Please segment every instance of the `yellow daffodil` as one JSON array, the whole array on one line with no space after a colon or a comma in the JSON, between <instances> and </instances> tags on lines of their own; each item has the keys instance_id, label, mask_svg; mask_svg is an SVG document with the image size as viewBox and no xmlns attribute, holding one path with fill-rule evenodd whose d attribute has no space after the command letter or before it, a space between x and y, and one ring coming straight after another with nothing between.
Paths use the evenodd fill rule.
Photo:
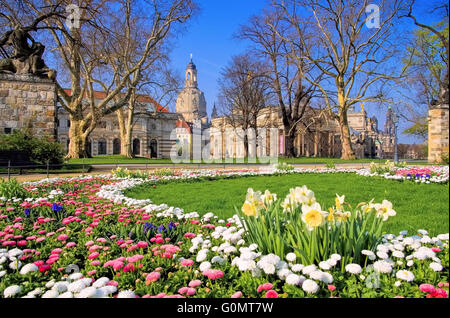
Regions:
<instances>
[{"instance_id":1,"label":"yellow daffodil","mask_svg":"<svg viewBox=\"0 0 450 318\"><path fill-rule=\"evenodd\" d=\"M375 204L374 207L375 208L377 217L382 217L384 222L385 221L391 216L395 216L396 215L396 211L392 209L392 203L386 200L383 200L381 204Z\"/></svg>"},{"instance_id":2,"label":"yellow daffodil","mask_svg":"<svg viewBox=\"0 0 450 318\"><path fill-rule=\"evenodd\" d=\"M246 201L243 205L242 207L242 211L245 215L250 216L256 216L257 214L257 209L255 205L250 202Z\"/></svg>"},{"instance_id":3,"label":"yellow daffodil","mask_svg":"<svg viewBox=\"0 0 450 318\"><path fill-rule=\"evenodd\" d=\"M328 212L322 210L319 203L314 203L310 206L306 205L302 205L302 219L305 223L310 231L311 230L312 230L323 224L328 214Z\"/></svg>"},{"instance_id":4,"label":"yellow daffodil","mask_svg":"<svg viewBox=\"0 0 450 318\"><path fill-rule=\"evenodd\" d=\"M336 196L335 200L336 204L336 210L341 211L342 209L342 204L344 204L345 200L345 195L341 196L340 197L337 193Z\"/></svg>"}]
</instances>

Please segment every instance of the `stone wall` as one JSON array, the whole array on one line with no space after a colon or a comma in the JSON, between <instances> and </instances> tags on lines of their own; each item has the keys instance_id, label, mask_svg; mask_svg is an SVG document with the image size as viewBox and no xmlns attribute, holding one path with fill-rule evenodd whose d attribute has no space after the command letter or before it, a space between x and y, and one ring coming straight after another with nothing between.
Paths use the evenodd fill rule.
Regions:
<instances>
[{"instance_id":1,"label":"stone wall","mask_svg":"<svg viewBox=\"0 0 450 318\"><path fill-rule=\"evenodd\" d=\"M430 109L428 113L428 162L442 162L442 155L446 153L447 157L449 152L449 104L445 105L441 105L437 107Z\"/></svg>"},{"instance_id":2,"label":"stone wall","mask_svg":"<svg viewBox=\"0 0 450 318\"><path fill-rule=\"evenodd\" d=\"M51 80L30 75L4 74L0 74L0 133L11 131L24 128L29 129L32 134L36 136L50 136L53 140L57 140L56 119L56 88L55 83Z\"/></svg>"}]
</instances>

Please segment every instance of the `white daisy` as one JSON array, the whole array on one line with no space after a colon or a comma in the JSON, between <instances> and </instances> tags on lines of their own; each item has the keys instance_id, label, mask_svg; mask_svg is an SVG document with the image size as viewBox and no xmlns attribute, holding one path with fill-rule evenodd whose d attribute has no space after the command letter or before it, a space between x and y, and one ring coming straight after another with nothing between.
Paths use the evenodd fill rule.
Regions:
<instances>
[{"instance_id":1,"label":"white daisy","mask_svg":"<svg viewBox=\"0 0 450 318\"><path fill-rule=\"evenodd\" d=\"M318 291L319 287L318 284L314 281L309 279L307 279L303 282L302 287L302 288L305 292L314 294Z\"/></svg>"}]
</instances>

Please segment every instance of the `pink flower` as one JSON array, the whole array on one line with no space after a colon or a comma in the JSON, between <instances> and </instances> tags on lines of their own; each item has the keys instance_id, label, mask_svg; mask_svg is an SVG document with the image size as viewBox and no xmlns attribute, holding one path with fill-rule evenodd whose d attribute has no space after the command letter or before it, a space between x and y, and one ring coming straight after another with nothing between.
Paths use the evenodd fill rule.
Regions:
<instances>
[{"instance_id":1,"label":"pink flower","mask_svg":"<svg viewBox=\"0 0 450 318\"><path fill-rule=\"evenodd\" d=\"M192 266L194 263L194 261L189 259L185 259L181 261L181 265L184 266Z\"/></svg>"},{"instance_id":2,"label":"pink flower","mask_svg":"<svg viewBox=\"0 0 450 318\"><path fill-rule=\"evenodd\" d=\"M99 255L99 253L98 252L95 252L91 253L88 257L88 259L94 259L98 257Z\"/></svg>"},{"instance_id":3,"label":"pink flower","mask_svg":"<svg viewBox=\"0 0 450 318\"><path fill-rule=\"evenodd\" d=\"M195 290L194 288L188 288L187 292L185 293L189 296L190 296L194 295L196 291Z\"/></svg>"},{"instance_id":4,"label":"pink flower","mask_svg":"<svg viewBox=\"0 0 450 318\"><path fill-rule=\"evenodd\" d=\"M151 272L151 273L147 275L146 280L150 282L153 282L158 280L161 276L162 275L158 272Z\"/></svg>"},{"instance_id":5,"label":"pink flower","mask_svg":"<svg viewBox=\"0 0 450 318\"><path fill-rule=\"evenodd\" d=\"M212 280L219 278L220 278L225 274L220 270L208 269L210 270L204 270L202 274Z\"/></svg>"},{"instance_id":6,"label":"pink flower","mask_svg":"<svg viewBox=\"0 0 450 318\"><path fill-rule=\"evenodd\" d=\"M92 270L88 272L88 275L93 275L98 271L96 270Z\"/></svg>"},{"instance_id":7,"label":"pink flower","mask_svg":"<svg viewBox=\"0 0 450 318\"><path fill-rule=\"evenodd\" d=\"M90 263L92 266L96 266L101 265L101 262L97 260L93 261Z\"/></svg>"},{"instance_id":8,"label":"pink flower","mask_svg":"<svg viewBox=\"0 0 450 318\"><path fill-rule=\"evenodd\" d=\"M328 285L328 289L329 291L333 291L336 290L336 286L332 285Z\"/></svg>"},{"instance_id":9,"label":"pink flower","mask_svg":"<svg viewBox=\"0 0 450 318\"><path fill-rule=\"evenodd\" d=\"M430 284L421 284L419 287L419 288L422 292L431 293L435 292L436 291L434 286Z\"/></svg>"},{"instance_id":10,"label":"pink flower","mask_svg":"<svg viewBox=\"0 0 450 318\"><path fill-rule=\"evenodd\" d=\"M57 239L57 240L62 241L66 241L68 237L68 235L64 234L62 234L58 236Z\"/></svg>"},{"instance_id":11,"label":"pink flower","mask_svg":"<svg viewBox=\"0 0 450 318\"><path fill-rule=\"evenodd\" d=\"M203 283L199 280L193 280L187 285L190 287L194 288L202 284Z\"/></svg>"},{"instance_id":12,"label":"pink flower","mask_svg":"<svg viewBox=\"0 0 450 318\"><path fill-rule=\"evenodd\" d=\"M74 242L70 242L66 244L66 247L75 247L76 245L76 243Z\"/></svg>"},{"instance_id":13,"label":"pink flower","mask_svg":"<svg viewBox=\"0 0 450 318\"><path fill-rule=\"evenodd\" d=\"M434 252L439 252L442 250L438 247L433 247L432 250Z\"/></svg>"},{"instance_id":14,"label":"pink flower","mask_svg":"<svg viewBox=\"0 0 450 318\"><path fill-rule=\"evenodd\" d=\"M233 298L241 298L243 295L241 291L239 291L235 293L230 297Z\"/></svg>"},{"instance_id":15,"label":"pink flower","mask_svg":"<svg viewBox=\"0 0 450 318\"><path fill-rule=\"evenodd\" d=\"M189 288L190 287L183 287L179 289L178 292L179 294L183 294L187 292Z\"/></svg>"},{"instance_id":16,"label":"pink flower","mask_svg":"<svg viewBox=\"0 0 450 318\"><path fill-rule=\"evenodd\" d=\"M189 232L185 234L184 237L189 238L193 238L197 236L193 233L189 233Z\"/></svg>"},{"instance_id":17,"label":"pink flower","mask_svg":"<svg viewBox=\"0 0 450 318\"><path fill-rule=\"evenodd\" d=\"M123 268L123 272L128 272L132 271L132 272L136 271L136 266L135 268L134 264L130 263L126 265Z\"/></svg>"},{"instance_id":18,"label":"pink flower","mask_svg":"<svg viewBox=\"0 0 450 318\"><path fill-rule=\"evenodd\" d=\"M264 290L269 290L273 288L273 284L269 283L265 283L263 284L258 286L257 291L258 293Z\"/></svg>"},{"instance_id":19,"label":"pink flower","mask_svg":"<svg viewBox=\"0 0 450 318\"><path fill-rule=\"evenodd\" d=\"M157 239L156 237L156 241L155 239L156 244L160 244L164 243L164 239L160 237L158 237Z\"/></svg>"},{"instance_id":20,"label":"pink flower","mask_svg":"<svg viewBox=\"0 0 450 318\"><path fill-rule=\"evenodd\" d=\"M278 295L278 293L277 292L273 290L270 290L266 293L265 298L279 298Z\"/></svg>"},{"instance_id":21,"label":"pink flower","mask_svg":"<svg viewBox=\"0 0 450 318\"><path fill-rule=\"evenodd\" d=\"M139 241L137 244L137 246L141 248L143 247L147 247L148 245L148 243L144 241Z\"/></svg>"}]
</instances>

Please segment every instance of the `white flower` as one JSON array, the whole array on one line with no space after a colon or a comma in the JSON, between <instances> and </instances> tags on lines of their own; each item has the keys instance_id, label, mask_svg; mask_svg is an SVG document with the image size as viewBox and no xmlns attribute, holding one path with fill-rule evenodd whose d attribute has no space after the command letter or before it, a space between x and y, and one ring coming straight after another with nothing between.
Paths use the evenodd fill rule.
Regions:
<instances>
[{"instance_id":1,"label":"white flower","mask_svg":"<svg viewBox=\"0 0 450 318\"><path fill-rule=\"evenodd\" d=\"M20 271L20 274L25 275L31 272L37 271L39 267L32 263L30 263L23 266Z\"/></svg>"},{"instance_id":2,"label":"white flower","mask_svg":"<svg viewBox=\"0 0 450 318\"><path fill-rule=\"evenodd\" d=\"M319 270L315 270L317 271L314 271L309 274L310 278L312 278L312 279L321 281L322 280L322 276L323 272Z\"/></svg>"},{"instance_id":3,"label":"white flower","mask_svg":"<svg viewBox=\"0 0 450 318\"><path fill-rule=\"evenodd\" d=\"M308 275L317 269L317 267L313 264L311 265L305 266L302 270L303 274Z\"/></svg>"},{"instance_id":4,"label":"white flower","mask_svg":"<svg viewBox=\"0 0 450 318\"><path fill-rule=\"evenodd\" d=\"M409 260L407 263L407 266L410 267L414 265L414 261L413 260Z\"/></svg>"},{"instance_id":5,"label":"white flower","mask_svg":"<svg viewBox=\"0 0 450 318\"><path fill-rule=\"evenodd\" d=\"M403 252L396 250L392 253L393 258L394 257L399 258L404 258L405 256Z\"/></svg>"},{"instance_id":6,"label":"white flower","mask_svg":"<svg viewBox=\"0 0 450 318\"><path fill-rule=\"evenodd\" d=\"M272 264L265 264L262 269L263 269L263 271L267 274L274 274L276 269L276 267Z\"/></svg>"},{"instance_id":7,"label":"white flower","mask_svg":"<svg viewBox=\"0 0 450 318\"><path fill-rule=\"evenodd\" d=\"M48 288L52 288L54 286L55 282L54 280L51 280L45 284L45 287Z\"/></svg>"},{"instance_id":8,"label":"white flower","mask_svg":"<svg viewBox=\"0 0 450 318\"><path fill-rule=\"evenodd\" d=\"M295 264L291 266L291 270L294 272L298 272L302 271L302 270L304 267L304 265L300 264Z\"/></svg>"},{"instance_id":9,"label":"white flower","mask_svg":"<svg viewBox=\"0 0 450 318\"><path fill-rule=\"evenodd\" d=\"M321 277L322 282L324 282L326 284L331 284L333 281L334 280L332 275L330 273L324 272L322 274L322 279Z\"/></svg>"},{"instance_id":10,"label":"white flower","mask_svg":"<svg viewBox=\"0 0 450 318\"><path fill-rule=\"evenodd\" d=\"M397 278L405 281L410 282L414 280L414 274L412 272L405 270L401 270L397 272L396 275Z\"/></svg>"},{"instance_id":11,"label":"white flower","mask_svg":"<svg viewBox=\"0 0 450 318\"><path fill-rule=\"evenodd\" d=\"M68 278L68 279L73 281L81 279L83 276L83 274L81 273L75 273L71 274Z\"/></svg>"},{"instance_id":12,"label":"white flower","mask_svg":"<svg viewBox=\"0 0 450 318\"><path fill-rule=\"evenodd\" d=\"M104 286L108 283L110 279L106 277L102 277L98 279L91 285L96 288L100 288Z\"/></svg>"},{"instance_id":13,"label":"white flower","mask_svg":"<svg viewBox=\"0 0 450 318\"><path fill-rule=\"evenodd\" d=\"M303 282L302 287L302 288L305 292L314 294L318 291L319 287L318 284L314 281L309 279L307 279Z\"/></svg>"},{"instance_id":14,"label":"white flower","mask_svg":"<svg viewBox=\"0 0 450 318\"><path fill-rule=\"evenodd\" d=\"M101 296L102 294L103 293L99 293L96 288L91 286L84 289L77 295L77 298L97 298ZM133 297L128 297L131 298Z\"/></svg>"},{"instance_id":15,"label":"white flower","mask_svg":"<svg viewBox=\"0 0 450 318\"><path fill-rule=\"evenodd\" d=\"M17 285L13 285L6 288L3 293L5 297L6 298L13 297L17 294L21 292L21 287Z\"/></svg>"},{"instance_id":16,"label":"white flower","mask_svg":"<svg viewBox=\"0 0 450 318\"><path fill-rule=\"evenodd\" d=\"M22 264L18 259L17 259L13 261L9 264L9 268L13 270L16 270L21 268Z\"/></svg>"},{"instance_id":17,"label":"white flower","mask_svg":"<svg viewBox=\"0 0 450 318\"><path fill-rule=\"evenodd\" d=\"M384 259L388 258L389 257L387 253L383 251L378 251L376 254L379 258Z\"/></svg>"},{"instance_id":18,"label":"white flower","mask_svg":"<svg viewBox=\"0 0 450 318\"><path fill-rule=\"evenodd\" d=\"M289 274L286 278L286 283L290 285L299 285L300 283L300 276L296 274Z\"/></svg>"},{"instance_id":19,"label":"white flower","mask_svg":"<svg viewBox=\"0 0 450 318\"><path fill-rule=\"evenodd\" d=\"M378 272L383 273L391 273L392 269L392 267L390 263L384 260L379 260L381 261L377 261L373 264L373 268Z\"/></svg>"},{"instance_id":20,"label":"white flower","mask_svg":"<svg viewBox=\"0 0 450 318\"><path fill-rule=\"evenodd\" d=\"M361 253L369 258L369 260L375 260L376 258L375 252L374 254L372 251L368 250L362 250Z\"/></svg>"},{"instance_id":21,"label":"white flower","mask_svg":"<svg viewBox=\"0 0 450 318\"><path fill-rule=\"evenodd\" d=\"M286 260L290 262L295 262L297 257L296 258L296 254L294 253L288 253L286 256Z\"/></svg>"},{"instance_id":22,"label":"white flower","mask_svg":"<svg viewBox=\"0 0 450 318\"><path fill-rule=\"evenodd\" d=\"M417 232L423 235L428 235L428 232L425 230L421 229L420 228Z\"/></svg>"},{"instance_id":23,"label":"white flower","mask_svg":"<svg viewBox=\"0 0 450 318\"><path fill-rule=\"evenodd\" d=\"M319 268L323 269L324 270L329 270L332 266L326 261L321 261L319 264Z\"/></svg>"},{"instance_id":24,"label":"white flower","mask_svg":"<svg viewBox=\"0 0 450 318\"><path fill-rule=\"evenodd\" d=\"M23 251L17 248L15 248L9 251L8 252L9 257L15 257L23 255L24 253Z\"/></svg>"},{"instance_id":25,"label":"white flower","mask_svg":"<svg viewBox=\"0 0 450 318\"><path fill-rule=\"evenodd\" d=\"M401 230L400 235L405 236L407 235L408 231L402 231Z\"/></svg>"},{"instance_id":26,"label":"white flower","mask_svg":"<svg viewBox=\"0 0 450 318\"><path fill-rule=\"evenodd\" d=\"M337 263L338 262L334 259L331 258L326 261L329 265L330 267L334 267Z\"/></svg>"},{"instance_id":27,"label":"white flower","mask_svg":"<svg viewBox=\"0 0 450 318\"><path fill-rule=\"evenodd\" d=\"M59 295L58 291L57 291L53 289L46 291L42 296L42 298L57 298Z\"/></svg>"},{"instance_id":28,"label":"white flower","mask_svg":"<svg viewBox=\"0 0 450 318\"><path fill-rule=\"evenodd\" d=\"M74 298L73 294L70 292L66 292L64 293L59 295L57 298Z\"/></svg>"},{"instance_id":29,"label":"white flower","mask_svg":"<svg viewBox=\"0 0 450 318\"><path fill-rule=\"evenodd\" d=\"M224 263L225 263L225 259L219 256L215 256L211 259L211 263L217 263L221 265Z\"/></svg>"},{"instance_id":30,"label":"white flower","mask_svg":"<svg viewBox=\"0 0 450 318\"><path fill-rule=\"evenodd\" d=\"M207 261L203 262L202 262L199 267L200 271L202 271L202 272L211 268L211 263Z\"/></svg>"},{"instance_id":31,"label":"white flower","mask_svg":"<svg viewBox=\"0 0 450 318\"><path fill-rule=\"evenodd\" d=\"M287 278L286 277L292 273L288 268L284 268L280 270L279 270L277 274L279 278L283 280Z\"/></svg>"},{"instance_id":32,"label":"white flower","mask_svg":"<svg viewBox=\"0 0 450 318\"><path fill-rule=\"evenodd\" d=\"M362 269L360 265L356 264L347 264L345 268L346 271L352 274L360 274L362 271Z\"/></svg>"},{"instance_id":33,"label":"white flower","mask_svg":"<svg viewBox=\"0 0 450 318\"><path fill-rule=\"evenodd\" d=\"M394 284L394 286L398 287L401 286L401 281L396 281Z\"/></svg>"},{"instance_id":34,"label":"white flower","mask_svg":"<svg viewBox=\"0 0 450 318\"><path fill-rule=\"evenodd\" d=\"M78 293L82 291L86 286L84 281L82 280L78 280L68 285L68 291L70 291L74 293Z\"/></svg>"},{"instance_id":35,"label":"white flower","mask_svg":"<svg viewBox=\"0 0 450 318\"><path fill-rule=\"evenodd\" d=\"M250 245L249 248L249 249L254 251L255 250L258 248L258 245L254 243Z\"/></svg>"},{"instance_id":36,"label":"white flower","mask_svg":"<svg viewBox=\"0 0 450 318\"><path fill-rule=\"evenodd\" d=\"M112 294L116 292L118 287L114 286L106 285L108 286L104 286L100 288L99 287L99 292L101 292L103 296L107 296Z\"/></svg>"},{"instance_id":37,"label":"white flower","mask_svg":"<svg viewBox=\"0 0 450 318\"><path fill-rule=\"evenodd\" d=\"M134 292L130 290L127 290L119 292L118 296L116 297L119 298L135 298L136 296Z\"/></svg>"},{"instance_id":38,"label":"white flower","mask_svg":"<svg viewBox=\"0 0 450 318\"><path fill-rule=\"evenodd\" d=\"M52 289L57 291L58 293L62 293L66 292L69 285L69 283L67 282L56 282L52 287Z\"/></svg>"},{"instance_id":39,"label":"white flower","mask_svg":"<svg viewBox=\"0 0 450 318\"><path fill-rule=\"evenodd\" d=\"M443 267L442 265L436 262L432 262L432 264L431 262L429 266L433 271L437 272L442 271Z\"/></svg>"},{"instance_id":40,"label":"white flower","mask_svg":"<svg viewBox=\"0 0 450 318\"><path fill-rule=\"evenodd\" d=\"M335 260L336 262L341 260L341 256L338 254L332 254L330 257L330 258Z\"/></svg>"}]
</instances>

